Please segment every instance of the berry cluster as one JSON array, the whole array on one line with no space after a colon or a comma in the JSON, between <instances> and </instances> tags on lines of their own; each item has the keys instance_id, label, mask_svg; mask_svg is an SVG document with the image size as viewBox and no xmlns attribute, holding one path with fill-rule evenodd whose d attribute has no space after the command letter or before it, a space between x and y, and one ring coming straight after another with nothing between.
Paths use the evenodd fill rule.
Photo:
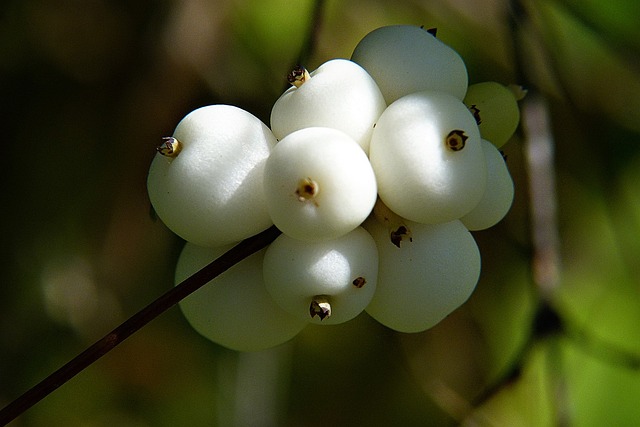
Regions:
<instances>
[{"instance_id":1,"label":"berry cluster","mask_svg":"<svg viewBox=\"0 0 640 427\"><path fill-rule=\"evenodd\" d=\"M176 266L177 284L237 243L275 224L283 232L270 246L248 257L180 303L184 315L199 333L220 344L236 350L260 350L288 341L310 323L327 325L345 322L365 311L380 323L401 332L416 332L431 328L468 299L480 276L480 252L469 230L480 230L496 224L509 211L513 198L513 183L498 148L511 137L520 119L515 92L493 81L469 86L466 68L459 54L435 37L435 30L401 25L380 28L366 35L355 48L351 59L332 59L312 72L298 66L287 76L291 85L272 106L270 128L250 113L230 105L213 105L196 109L179 122L173 136L163 141L147 175L149 197L158 215L170 229L187 241Z\"/></svg>"}]
</instances>

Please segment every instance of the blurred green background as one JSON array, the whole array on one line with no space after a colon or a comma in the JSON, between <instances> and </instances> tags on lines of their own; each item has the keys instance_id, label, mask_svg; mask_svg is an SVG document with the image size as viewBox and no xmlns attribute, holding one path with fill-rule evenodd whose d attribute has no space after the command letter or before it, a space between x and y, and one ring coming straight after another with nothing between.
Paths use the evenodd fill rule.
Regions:
<instances>
[{"instance_id":1,"label":"blurred green background","mask_svg":"<svg viewBox=\"0 0 640 427\"><path fill-rule=\"evenodd\" d=\"M260 353L238 354L204 340L188 326L177 308L171 309L20 417L12 426L444 426L631 426L640 425L640 70L640 3L635 0L407 1L358 0L321 2L321 13L313 19L313 0L5 0L0 7L0 84L3 154L2 176L0 302L0 406L4 406L172 286L173 267L182 243L151 215L144 181L155 147L192 108L221 102L241 106L268 123L269 109L284 87L284 77L302 50L307 68L313 69L329 58L349 57L358 40L378 26L401 23L438 27L438 37L456 49L467 63L471 83L488 80L524 84L530 92L523 102L523 128L504 149L516 186L516 199L509 216L493 229L475 233L483 255L483 275L471 300L438 326L421 334L395 334L364 315L339 327L310 327L288 344ZM541 114L549 117L550 134L536 120ZM316 36L313 50L303 48L310 32ZM540 150L527 135L542 133ZM545 147L554 149L536 167ZM542 244L531 238L542 234Z\"/></svg>"}]
</instances>

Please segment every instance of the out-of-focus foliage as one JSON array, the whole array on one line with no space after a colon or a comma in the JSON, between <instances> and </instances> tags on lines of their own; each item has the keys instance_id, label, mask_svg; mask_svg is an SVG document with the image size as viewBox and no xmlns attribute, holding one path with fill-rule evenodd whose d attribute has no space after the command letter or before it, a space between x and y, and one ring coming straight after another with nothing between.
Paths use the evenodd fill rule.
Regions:
<instances>
[{"instance_id":1,"label":"out-of-focus foliage","mask_svg":"<svg viewBox=\"0 0 640 427\"><path fill-rule=\"evenodd\" d=\"M4 165L2 173L0 304L0 407L7 403L172 286L173 267L181 244L150 212L144 181L156 144L189 111L204 104L225 103L244 107L265 121L314 25L314 50L302 54L311 70L332 57L348 57L359 39L377 26L402 23L438 27L438 37L458 50L467 63L471 82L494 80L504 83L523 83L546 99L554 131L561 270L549 303L558 316L532 325L541 294L533 279L528 171L521 133L504 148L516 185L516 201L508 217L493 229L476 233L483 256L483 276L471 300L438 326L421 334L395 334L364 315L342 326L309 328L286 346L257 354L237 354L205 341L189 328L177 309L169 311L23 415L14 426L120 426L231 425L254 426L450 425L455 424L528 426L565 425L640 425L640 370L637 363L640 349L640 5L637 1L554 0L404 1L361 0L324 2L320 20L312 21L314 1L170 0L5 0L0 8L0 86ZM511 380L478 403L486 388L512 370Z\"/></svg>"}]
</instances>

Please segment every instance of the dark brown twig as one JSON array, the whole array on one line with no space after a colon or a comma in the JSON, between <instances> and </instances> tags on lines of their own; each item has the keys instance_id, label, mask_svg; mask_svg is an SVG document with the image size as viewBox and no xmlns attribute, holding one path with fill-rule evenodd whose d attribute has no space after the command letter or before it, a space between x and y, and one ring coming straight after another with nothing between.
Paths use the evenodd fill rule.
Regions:
<instances>
[{"instance_id":1,"label":"dark brown twig","mask_svg":"<svg viewBox=\"0 0 640 427\"><path fill-rule=\"evenodd\" d=\"M115 329L23 394L0 411L0 425L4 426L13 420L110 351L127 338L164 312L195 291L245 258L270 244L281 232L273 225L268 229L239 243L221 256L164 294L132 316Z\"/></svg>"}]
</instances>

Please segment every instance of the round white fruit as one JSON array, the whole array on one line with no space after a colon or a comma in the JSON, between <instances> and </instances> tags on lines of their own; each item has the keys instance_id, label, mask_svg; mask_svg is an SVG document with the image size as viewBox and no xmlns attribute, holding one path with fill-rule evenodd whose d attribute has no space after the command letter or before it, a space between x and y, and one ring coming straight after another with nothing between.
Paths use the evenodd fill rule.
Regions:
<instances>
[{"instance_id":1,"label":"round white fruit","mask_svg":"<svg viewBox=\"0 0 640 427\"><path fill-rule=\"evenodd\" d=\"M380 117L372 137L370 149L370 160L376 175L380 199L395 213L410 220L423 223L438 223L458 219L472 210L480 200L486 187L486 164L482 150L478 127L471 113L460 100L444 92L424 91L405 96L391 104Z\"/></svg>"},{"instance_id":2,"label":"round white fruit","mask_svg":"<svg viewBox=\"0 0 640 427\"><path fill-rule=\"evenodd\" d=\"M293 316L282 309L272 299L265 287L262 275L263 261L266 248L243 260L181 301L179 305L186 319L196 331L213 342L234 350L243 351L256 351L276 346L289 340L299 333L308 323ZM187 242L181 253L176 268L175 279L176 285L205 266L232 247L230 246L215 248L200 247Z\"/></svg>"},{"instance_id":3,"label":"round white fruit","mask_svg":"<svg viewBox=\"0 0 640 427\"><path fill-rule=\"evenodd\" d=\"M262 231L272 225L266 206L263 193L263 170L265 162L277 141L270 130L258 118L239 108L227 105L213 105L197 109L183 118L177 126L173 136L182 147L174 158L157 154L150 167L147 182L149 196L156 213L169 229L187 241L204 246L217 246L238 241Z\"/></svg>"},{"instance_id":4,"label":"round white fruit","mask_svg":"<svg viewBox=\"0 0 640 427\"><path fill-rule=\"evenodd\" d=\"M264 171L264 190L268 210L275 225L284 233L297 239L313 241L334 239L351 231L361 224L371 212L376 199L377 190L375 176L366 154L354 140L343 132L331 128L313 127L296 131L288 135L277 144L266 163Z\"/></svg>"},{"instance_id":5,"label":"round white fruit","mask_svg":"<svg viewBox=\"0 0 640 427\"><path fill-rule=\"evenodd\" d=\"M496 147L500 147L506 143L512 136L515 132L519 123L520 115L516 97L511 89L496 82L483 82L470 85L464 99L464 103L469 107L474 114L479 125L481 136L493 143Z\"/></svg>"},{"instance_id":6,"label":"round white fruit","mask_svg":"<svg viewBox=\"0 0 640 427\"><path fill-rule=\"evenodd\" d=\"M374 123L386 107L385 100L375 82L364 69L354 62L344 59L333 59L323 64L310 74L310 78L298 87L294 86L285 91L275 103L271 112L271 128L275 136L280 139L297 130L309 127L331 127L347 133L367 152Z\"/></svg>"},{"instance_id":7,"label":"round white fruit","mask_svg":"<svg viewBox=\"0 0 640 427\"><path fill-rule=\"evenodd\" d=\"M498 223L508 212L512 204L514 196L514 185L505 160L496 146L490 142L483 139L482 146L487 165L487 185L483 196L477 206L470 212L460 219L463 224L470 230L480 230L489 228Z\"/></svg>"},{"instance_id":8,"label":"round white fruit","mask_svg":"<svg viewBox=\"0 0 640 427\"><path fill-rule=\"evenodd\" d=\"M420 332L434 326L465 302L473 292L479 278L481 265L480 253L476 243L468 230L457 220L448 223L429 225L406 221L408 238L403 239L399 246L390 237L390 230L373 218L364 224L376 242L379 253L379 273L376 291L372 300L366 309L367 313L379 322L392 329L402 332Z\"/></svg>"},{"instance_id":9,"label":"round white fruit","mask_svg":"<svg viewBox=\"0 0 640 427\"><path fill-rule=\"evenodd\" d=\"M371 236L361 226L349 233L334 240L318 242L308 242L295 239L283 234L278 237L268 248L264 260L264 278L267 290L276 302L284 309L299 319L325 325L342 323L352 319L362 312L370 301L376 288L378 265L378 255L376 245Z\"/></svg>"},{"instance_id":10,"label":"round white fruit","mask_svg":"<svg viewBox=\"0 0 640 427\"><path fill-rule=\"evenodd\" d=\"M424 29L416 26L406 25L393 25L379 28L367 34L357 45L350 59L363 67L376 81L388 104L408 94L428 89L444 91L462 100L467 90L468 78L466 67L463 60L457 52Z\"/></svg>"}]
</instances>

